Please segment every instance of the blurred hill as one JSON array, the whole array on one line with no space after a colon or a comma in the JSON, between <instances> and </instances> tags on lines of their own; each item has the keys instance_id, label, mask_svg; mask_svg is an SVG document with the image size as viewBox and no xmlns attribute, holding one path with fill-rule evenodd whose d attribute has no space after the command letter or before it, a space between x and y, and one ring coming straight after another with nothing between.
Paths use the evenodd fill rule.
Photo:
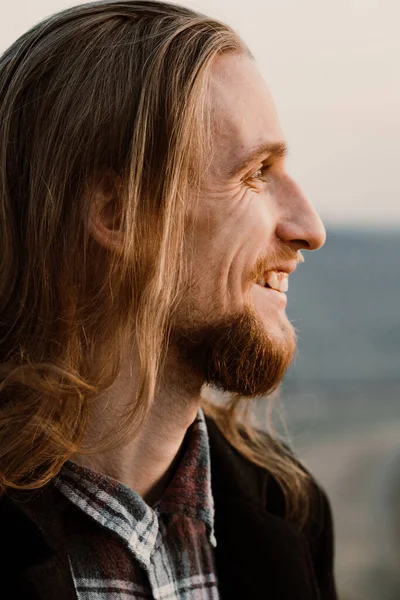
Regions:
<instances>
[{"instance_id":1,"label":"blurred hill","mask_svg":"<svg viewBox=\"0 0 400 600\"><path fill-rule=\"evenodd\" d=\"M304 252L305 261L290 277L290 287L288 297L288 316L299 332L298 346L299 352L297 360L291 370L289 379L342 381L355 380L377 381L400 380L400 233L345 231L328 231L327 242L319 252Z\"/></svg>"},{"instance_id":2,"label":"blurred hill","mask_svg":"<svg viewBox=\"0 0 400 600\"><path fill-rule=\"evenodd\" d=\"M287 314L298 331L298 357L274 396L275 424L300 458L326 490L333 508L335 529L335 568L340 600L400 600L400 313L400 232L329 230L326 245L318 252L304 253L306 259L290 277ZM256 406L259 427L267 424L269 402L260 401ZM218 394L209 392L212 399L218 399Z\"/></svg>"},{"instance_id":3,"label":"blurred hill","mask_svg":"<svg viewBox=\"0 0 400 600\"><path fill-rule=\"evenodd\" d=\"M326 244L320 252L304 253L306 260L290 278L288 316L298 331L298 357L289 372L280 391L281 402L294 449L326 489L333 505L336 537L336 571L341 600L400 600L400 258L400 233L347 231L329 231Z\"/></svg>"}]
</instances>

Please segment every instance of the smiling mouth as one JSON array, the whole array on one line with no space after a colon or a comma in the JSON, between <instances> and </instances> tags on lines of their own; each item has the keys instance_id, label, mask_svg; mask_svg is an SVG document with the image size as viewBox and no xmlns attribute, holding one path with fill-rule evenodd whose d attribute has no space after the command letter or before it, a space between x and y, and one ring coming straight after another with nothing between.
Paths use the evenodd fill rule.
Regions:
<instances>
[{"instance_id":1,"label":"smiling mouth","mask_svg":"<svg viewBox=\"0 0 400 600\"><path fill-rule=\"evenodd\" d=\"M265 288L274 290L283 293L287 292L289 288L288 280L289 274L283 271L269 271L264 274L265 275L256 281L257 284Z\"/></svg>"}]
</instances>

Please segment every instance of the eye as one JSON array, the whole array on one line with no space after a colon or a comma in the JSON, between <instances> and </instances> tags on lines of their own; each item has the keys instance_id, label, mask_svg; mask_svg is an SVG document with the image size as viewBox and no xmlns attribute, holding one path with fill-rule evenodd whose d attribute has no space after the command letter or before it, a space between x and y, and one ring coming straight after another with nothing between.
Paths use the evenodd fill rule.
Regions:
<instances>
[{"instance_id":1,"label":"eye","mask_svg":"<svg viewBox=\"0 0 400 600\"><path fill-rule=\"evenodd\" d=\"M272 165L266 164L265 164L251 175L250 174L249 180L254 181L266 181L267 179L267 174Z\"/></svg>"}]
</instances>

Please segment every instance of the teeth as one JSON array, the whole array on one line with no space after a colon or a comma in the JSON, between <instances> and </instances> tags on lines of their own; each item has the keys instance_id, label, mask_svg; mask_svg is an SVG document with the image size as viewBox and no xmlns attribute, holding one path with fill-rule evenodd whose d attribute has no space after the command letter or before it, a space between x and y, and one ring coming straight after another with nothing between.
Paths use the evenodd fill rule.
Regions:
<instances>
[{"instance_id":1,"label":"teeth","mask_svg":"<svg viewBox=\"0 0 400 600\"><path fill-rule=\"evenodd\" d=\"M266 278L264 277L260 278L257 282L260 286L261 284L264 288L266 283L273 289L279 291L283 293L287 292L289 288L288 281L288 274L284 272L278 271L270 271L266 274Z\"/></svg>"},{"instance_id":2,"label":"teeth","mask_svg":"<svg viewBox=\"0 0 400 600\"><path fill-rule=\"evenodd\" d=\"M264 277L263 277L259 279L257 283L262 286L265 287L266 283L266 281Z\"/></svg>"},{"instance_id":3,"label":"teeth","mask_svg":"<svg viewBox=\"0 0 400 600\"><path fill-rule=\"evenodd\" d=\"M283 292L288 292L288 274L283 272L274 271L270 271L267 275L266 283L272 288L278 291Z\"/></svg>"}]
</instances>

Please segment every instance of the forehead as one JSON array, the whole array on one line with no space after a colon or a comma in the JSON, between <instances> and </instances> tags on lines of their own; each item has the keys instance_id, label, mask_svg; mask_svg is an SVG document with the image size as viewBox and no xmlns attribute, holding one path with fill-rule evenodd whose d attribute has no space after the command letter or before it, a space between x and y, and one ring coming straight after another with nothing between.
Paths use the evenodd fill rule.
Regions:
<instances>
[{"instance_id":1,"label":"forehead","mask_svg":"<svg viewBox=\"0 0 400 600\"><path fill-rule=\"evenodd\" d=\"M220 169L229 168L230 164L261 144L283 141L283 136L272 97L252 58L245 55L235 55L220 55L212 67L210 93L212 128L212 139L214 150L213 167Z\"/></svg>"}]
</instances>

